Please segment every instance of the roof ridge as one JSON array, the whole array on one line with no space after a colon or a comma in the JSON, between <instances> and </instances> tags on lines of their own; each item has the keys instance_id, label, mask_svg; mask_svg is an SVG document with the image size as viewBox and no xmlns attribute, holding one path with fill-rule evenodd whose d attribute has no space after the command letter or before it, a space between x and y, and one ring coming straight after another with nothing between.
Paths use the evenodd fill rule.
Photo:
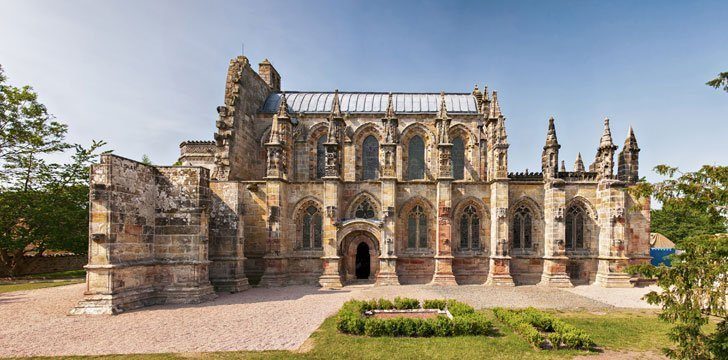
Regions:
<instances>
[{"instance_id":1,"label":"roof ridge","mask_svg":"<svg viewBox=\"0 0 728 360\"><path fill-rule=\"evenodd\" d=\"M391 94L395 95L400 94L408 95L406 94L427 95L434 95L439 96L442 92L413 92L381 91L343 91L339 90L338 93L341 94L381 94L386 95ZM295 91L287 90L284 92L287 94L299 94L303 93L308 94L334 94L334 91L303 91L299 90ZM468 92L445 92L445 95L464 95L473 96L473 94ZM283 94L283 91L274 92L279 95Z\"/></svg>"}]
</instances>

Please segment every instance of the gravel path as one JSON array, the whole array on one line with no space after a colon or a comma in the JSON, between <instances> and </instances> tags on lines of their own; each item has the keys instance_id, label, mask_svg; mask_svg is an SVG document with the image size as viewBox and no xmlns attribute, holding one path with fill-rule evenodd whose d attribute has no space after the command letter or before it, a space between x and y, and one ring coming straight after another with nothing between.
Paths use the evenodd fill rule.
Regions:
<instances>
[{"instance_id":1,"label":"gravel path","mask_svg":"<svg viewBox=\"0 0 728 360\"><path fill-rule=\"evenodd\" d=\"M654 285L640 288L614 288L606 289L592 284L587 286L579 286L569 289L564 290L596 301L611 305L615 307L630 308L655 309L660 309L660 306L650 305L641 298L651 291L659 291L659 287Z\"/></svg>"},{"instance_id":2,"label":"gravel path","mask_svg":"<svg viewBox=\"0 0 728 360\"><path fill-rule=\"evenodd\" d=\"M79 284L52 288L0 294L0 356L82 355L172 352L201 352L247 350L297 349L327 317L335 313L343 302L351 298L364 298L405 296L419 298L457 298L478 308L496 306L556 308L563 309L603 309L615 306L613 299L605 299L603 294L616 289L589 290L581 294L581 288L564 290L527 286L504 288L480 286L436 287L419 285L391 287L354 286L334 291L308 286L296 286L269 289L256 288L237 294L220 294L216 300L198 305L167 305L150 307L113 316L66 316L67 311L81 298L85 285Z\"/></svg>"}]
</instances>

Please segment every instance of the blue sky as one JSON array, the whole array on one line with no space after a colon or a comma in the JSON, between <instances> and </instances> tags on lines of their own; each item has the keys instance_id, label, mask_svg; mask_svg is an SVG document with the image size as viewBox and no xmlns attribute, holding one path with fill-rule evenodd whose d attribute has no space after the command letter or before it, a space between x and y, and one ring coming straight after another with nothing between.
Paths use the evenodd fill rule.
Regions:
<instances>
[{"instance_id":1,"label":"blue sky","mask_svg":"<svg viewBox=\"0 0 728 360\"><path fill-rule=\"evenodd\" d=\"M579 150L588 164L593 160L605 117L610 117L615 142L621 147L629 125L633 125L641 149L641 174L655 180L651 167L665 163L693 171L703 164L726 164L728 152L728 94L703 85L721 71L728 71L728 1L667 2L663 1L525 1L521 2L296 1L67 1L0 0L0 60L12 84L31 84L57 119L70 124L69 140L87 144L92 139L104 139L118 155L139 159L147 153L155 163L168 164L177 160L179 142L189 139L212 139L217 106L223 102L224 80L229 59L239 54L244 41L246 55L255 64L268 57L281 74L284 90L413 91L470 92L475 83L497 90L508 123L511 171L538 170L549 116L555 116L562 157L570 170Z\"/></svg>"}]
</instances>

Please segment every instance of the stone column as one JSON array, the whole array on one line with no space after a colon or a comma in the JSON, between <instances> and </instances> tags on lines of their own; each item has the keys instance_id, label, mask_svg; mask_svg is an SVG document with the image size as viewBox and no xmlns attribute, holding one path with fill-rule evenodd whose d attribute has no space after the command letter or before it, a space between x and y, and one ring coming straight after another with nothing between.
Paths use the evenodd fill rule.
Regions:
<instances>
[{"instance_id":1,"label":"stone column","mask_svg":"<svg viewBox=\"0 0 728 360\"><path fill-rule=\"evenodd\" d=\"M266 186L266 199L268 211L267 223L268 227L267 250L263 258L265 266L259 285L267 287L285 286L287 279L287 258L284 256L282 246L282 236L281 215L283 212L283 202L281 197L284 193L285 183L275 178L267 179Z\"/></svg>"},{"instance_id":2,"label":"stone column","mask_svg":"<svg viewBox=\"0 0 728 360\"><path fill-rule=\"evenodd\" d=\"M322 257L323 267L323 272L319 279L320 286L327 288L337 288L342 287L340 268L340 257L337 250L338 246L337 241L339 220L338 215L339 211L338 207L340 195L342 191L342 186L339 178L326 176L324 179L324 200L325 214L323 228L323 250L324 256Z\"/></svg>"},{"instance_id":3,"label":"stone column","mask_svg":"<svg viewBox=\"0 0 728 360\"><path fill-rule=\"evenodd\" d=\"M399 285L399 281L396 272L396 267L397 259L395 246L396 214L396 151L397 145L394 143L382 143L380 147L381 151L381 157L380 161L382 171L380 176L381 184L381 194L382 218L383 224L381 234L379 265L379 270L376 281L376 285Z\"/></svg>"},{"instance_id":4,"label":"stone column","mask_svg":"<svg viewBox=\"0 0 728 360\"><path fill-rule=\"evenodd\" d=\"M451 200L452 170L451 155L452 143L447 142L438 144L439 160L439 171L437 185L437 214L436 237L435 272L432 282L433 285L457 285L452 268L453 258L451 248ZM447 121L444 126L449 125L449 121ZM446 127L443 132L447 131Z\"/></svg>"},{"instance_id":5,"label":"stone column","mask_svg":"<svg viewBox=\"0 0 728 360\"><path fill-rule=\"evenodd\" d=\"M213 181L210 185L211 195L211 204L209 252L209 257L211 262L210 271L210 280L216 291L237 292L249 289L249 284L244 271L244 264L246 259L244 255L244 223L243 218L244 212L242 191L247 191L241 182Z\"/></svg>"},{"instance_id":6,"label":"stone column","mask_svg":"<svg viewBox=\"0 0 728 360\"><path fill-rule=\"evenodd\" d=\"M491 242L490 240L491 253L488 277L486 283L487 285L508 286L515 286L510 272L510 258L509 253L510 245L508 240L509 226L507 219L507 213L509 204L508 193L509 184L507 179L497 179L491 183L491 197L490 201L491 211Z\"/></svg>"},{"instance_id":7,"label":"stone column","mask_svg":"<svg viewBox=\"0 0 728 360\"><path fill-rule=\"evenodd\" d=\"M545 182L544 187L544 266L540 285L544 285L558 287L571 287L573 286L566 271L566 266L568 262L568 258L565 254L565 228L564 223L565 201L564 180L558 179L553 179Z\"/></svg>"},{"instance_id":8,"label":"stone column","mask_svg":"<svg viewBox=\"0 0 728 360\"><path fill-rule=\"evenodd\" d=\"M604 287L632 287L630 280L631 276L624 271L629 264L629 260L626 256L625 227L626 216L625 183L614 179L601 179L597 186L598 212L599 240L598 247L599 251L596 283Z\"/></svg>"}]
</instances>

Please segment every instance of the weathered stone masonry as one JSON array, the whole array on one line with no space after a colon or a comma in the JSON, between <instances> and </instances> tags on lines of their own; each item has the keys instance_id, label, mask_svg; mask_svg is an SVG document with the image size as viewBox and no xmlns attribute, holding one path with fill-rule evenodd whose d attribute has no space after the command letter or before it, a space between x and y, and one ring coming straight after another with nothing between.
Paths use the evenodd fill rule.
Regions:
<instances>
[{"instance_id":1,"label":"weathered stone masonry","mask_svg":"<svg viewBox=\"0 0 728 360\"><path fill-rule=\"evenodd\" d=\"M555 120L549 119L540 173L509 173L506 122L496 92L440 93L281 92L281 77L268 60L262 61L256 74L246 57L231 59L226 81L224 104L219 106L214 141L187 141L180 144L182 166L153 167L108 154L92 170L89 258L86 296L71 313L113 313L151 304L204 301L215 296L213 290L234 292L247 289L251 283L266 287L308 283L332 288L363 282L390 285L418 283L441 285L469 284L569 286L594 282L607 287L633 286L634 281L623 271L628 264L649 261L649 200L633 198L626 188L638 179L639 148L631 127L614 169L615 147L607 119L594 161L587 172L580 155L570 172L560 160Z\"/></svg>"}]
</instances>

